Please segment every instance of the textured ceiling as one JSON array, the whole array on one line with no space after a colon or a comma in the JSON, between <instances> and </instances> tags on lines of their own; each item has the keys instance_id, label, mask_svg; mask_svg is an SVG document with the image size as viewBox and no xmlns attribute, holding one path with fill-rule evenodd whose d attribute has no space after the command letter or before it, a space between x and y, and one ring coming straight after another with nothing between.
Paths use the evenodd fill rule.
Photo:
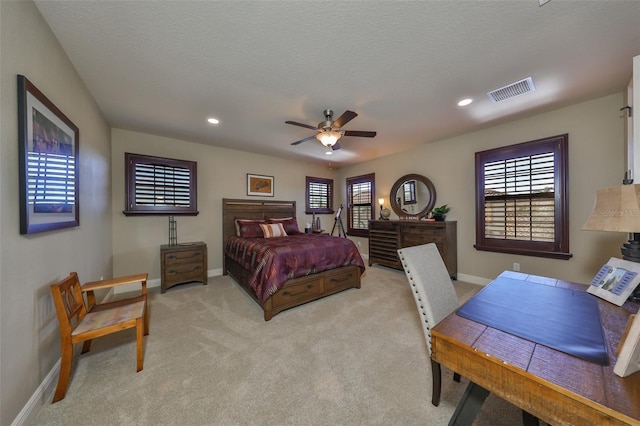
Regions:
<instances>
[{"instance_id":1,"label":"textured ceiling","mask_svg":"<svg viewBox=\"0 0 640 426\"><path fill-rule=\"evenodd\" d=\"M112 126L217 146L296 159L326 162L334 167L364 161L472 130L624 90L632 75L632 57L640 54L640 1L552 1L540 7L537 0L501 1L347 1L343 2L293 1L70 1L35 0L38 7ZM290 143L313 134L313 130L287 125L286 120L318 125L326 108L334 109L336 117L348 108L360 114L343 129L378 131L376 139L346 137L341 140L342 149L327 157L323 146L314 140L292 147ZM537 91L497 104L491 103L485 93L530 76L534 79ZM476 101L463 109L455 104L466 96ZM212 127L205 120L212 116L222 121Z\"/></svg>"}]
</instances>

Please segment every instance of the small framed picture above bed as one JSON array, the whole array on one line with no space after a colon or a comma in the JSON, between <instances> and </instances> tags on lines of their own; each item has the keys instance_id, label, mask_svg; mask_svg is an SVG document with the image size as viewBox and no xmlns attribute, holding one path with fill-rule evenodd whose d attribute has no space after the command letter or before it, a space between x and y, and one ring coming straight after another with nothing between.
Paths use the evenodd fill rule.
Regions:
<instances>
[{"instance_id":1,"label":"small framed picture above bed","mask_svg":"<svg viewBox=\"0 0 640 426\"><path fill-rule=\"evenodd\" d=\"M269 176L253 174L247 174L247 196L267 196L274 197L274 176Z\"/></svg>"}]
</instances>

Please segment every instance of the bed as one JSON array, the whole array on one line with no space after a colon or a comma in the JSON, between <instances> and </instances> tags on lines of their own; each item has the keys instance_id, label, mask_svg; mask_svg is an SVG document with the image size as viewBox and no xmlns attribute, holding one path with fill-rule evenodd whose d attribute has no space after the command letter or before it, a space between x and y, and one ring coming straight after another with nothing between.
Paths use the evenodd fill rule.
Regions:
<instances>
[{"instance_id":1,"label":"bed","mask_svg":"<svg viewBox=\"0 0 640 426\"><path fill-rule=\"evenodd\" d=\"M276 224L279 220L286 224L296 217L296 201L286 201L239 199L223 199L223 274L231 276L263 309L265 322L284 310L352 288L360 288L361 284L360 277L365 268L363 260L353 242L348 239L317 234L301 234L275 238L270 238L242 233L256 238L238 238L238 223L244 221L265 221ZM273 252L278 252L278 256L283 256L282 252L288 252L289 259L279 259ZM299 257L302 252L307 253L311 258ZM342 257L335 259L334 253L343 253ZM298 257L292 257L294 252ZM264 276L266 270L268 277Z\"/></svg>"}]
</instances>

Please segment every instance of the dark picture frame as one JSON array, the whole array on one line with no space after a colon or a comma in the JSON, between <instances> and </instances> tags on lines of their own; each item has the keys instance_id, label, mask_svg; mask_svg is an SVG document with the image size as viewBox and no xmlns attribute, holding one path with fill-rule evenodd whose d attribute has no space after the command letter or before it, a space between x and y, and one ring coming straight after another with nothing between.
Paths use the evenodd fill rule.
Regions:
<instances>
[{"instance_id":1,"label":"dark picture frame","mask_svg":"<svg viewBox=\"0 0 640 426\"><path fill-rule=\"evenodd\" d=\"M79 226L79 129L39 90L25 76L17 75L18 95L19 180L20 216L20 234L29 234Z\"/></svg>"},{"instance_id":2,"label":"dark picture frame","mask_svg":"<svg viewBox=\"0 0 640 426\"><path fill-rule=\"evenodd\" d=\"M253 174L247 173L247 196L267 196L274 197L274 176L269 176Z\"/></svg>"}]
</instances>

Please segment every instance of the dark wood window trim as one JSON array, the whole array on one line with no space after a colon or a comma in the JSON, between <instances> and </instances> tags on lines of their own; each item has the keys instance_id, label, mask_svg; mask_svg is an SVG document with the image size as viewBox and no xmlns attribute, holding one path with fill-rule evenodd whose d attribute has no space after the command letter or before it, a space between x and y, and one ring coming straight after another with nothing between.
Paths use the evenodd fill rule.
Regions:
<instances>
[{"instance_id":1,"label":"dark wood window trim","mask_svg":"<svg viewBox=\"0 0 640 426\"><path fill-rule=\"evenodd\" d=\"M368 221L375 219L375 205L374 201L375 189L375 173L347 178L347 235L352 236L369 237ZM368 196L365 194L357 194L353 189L363 185L369 185L370 189ZM360 217L360 227L354 228L354 219L356 216ZM365 217L361 217L363 213Z\"/></svg>"},{"instance_id":2,"label":"dark wood window trim","mask_svg":"<svg viewBox=\"0 0 640 426\"><path fill-rule=\"evenodd\" d=\"M333 183L333 179L306 176L305 213L308 214L334 214L333 201L334 190Z\"/></svg>"},{"instance_id":3,"label":"dark wood window trim","mask_svg":"<svg viewBox=\"0 0 640 426\"><path fill-rule=\"evenodd\" d=\"M568 134L556 136L479 152L475 154L476 180L476 243L474 247L478 250L561 259L568 259L573 256L569 251L568 172ZM528 237L523 237L511 230L511 224L518 221L515 208L504 215L505 231L503 236L486 236L488 214L485 206L500 200L504 201L507 210L524 204L525 218L533 217L536 206L543 205L553 199L553 221L547 224L552 230L552 238L535 237L531 231ZM528 193L514 189L494 191L490 188L485 188L491 181L486 179L485 168L489 169L493 165L503 162L510 164L517 160L534 164L524 176L518 177L526 181L535 182L537 178L547 179L547 174L537 171L535 163L539 158L544 158L545 154L552 154L553 162L553 188L533 189ZM513 188L512 181L516 172L521 172L513 167L505 166L505 187ZM539 229L540 225L529 225L533 229Z\"/></svg>"},{"instance_id":4,"label":"dark wood window trim","mask_svg":"<svg viewBox=\"0 0 640 426\"><path fill-rule=\"evenodd\" d=\"M192 161L180 160L129 153L125 153L125 209L123 213L128 216L133 215L197 215L197 163Z\"/></svg>"}]
</instances>

